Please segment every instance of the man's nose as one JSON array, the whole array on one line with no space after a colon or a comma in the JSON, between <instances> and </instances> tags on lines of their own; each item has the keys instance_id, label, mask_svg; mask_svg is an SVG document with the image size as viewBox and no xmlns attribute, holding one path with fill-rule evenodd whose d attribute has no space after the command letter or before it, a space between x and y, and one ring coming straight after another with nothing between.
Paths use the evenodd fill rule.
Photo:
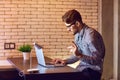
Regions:
<instances>
[{"instance_id":1,"label":"man's nose","mask_svg":"<svg viewBox=\"0 0 120 80\"><path fill-rule=\"evenodd\" d=\"M67 31L71 31L71 29L69 28L67 28Z\"/></svg>"}]
</instances>

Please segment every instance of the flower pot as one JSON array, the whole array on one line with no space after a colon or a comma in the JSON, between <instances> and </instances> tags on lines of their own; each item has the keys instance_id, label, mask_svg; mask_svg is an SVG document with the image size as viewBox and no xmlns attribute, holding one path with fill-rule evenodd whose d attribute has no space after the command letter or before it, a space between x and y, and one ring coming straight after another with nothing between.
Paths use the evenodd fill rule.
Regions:
<instances>
[{"instance_id":1,"label":"flower pot","mask_svg":"<svg viewBox=\"0 0 120 80\"><path fill-rule=\"evenodd\" d=\"M30 58L30 53L28 52L23 52L23 59L25 60L29 60Z\"/></svg>"}]
</instances>

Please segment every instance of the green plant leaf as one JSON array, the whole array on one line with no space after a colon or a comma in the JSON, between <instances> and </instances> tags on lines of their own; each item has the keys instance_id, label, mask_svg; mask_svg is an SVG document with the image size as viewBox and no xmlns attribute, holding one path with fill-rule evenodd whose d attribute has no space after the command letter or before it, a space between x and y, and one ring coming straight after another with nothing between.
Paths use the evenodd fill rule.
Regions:
<instances>
[{"instance_id":1,"label":"green plant leaf","mask_svg":"<svg viewBox=\"0 0 120 80\"><path fill-rule=\"evenodd\" d=\"M31 45L27 44L25 44L21 46L18 48L19 51L24 52L31 52L31 48L32 49Z\"/></svg>"}]
</instances>

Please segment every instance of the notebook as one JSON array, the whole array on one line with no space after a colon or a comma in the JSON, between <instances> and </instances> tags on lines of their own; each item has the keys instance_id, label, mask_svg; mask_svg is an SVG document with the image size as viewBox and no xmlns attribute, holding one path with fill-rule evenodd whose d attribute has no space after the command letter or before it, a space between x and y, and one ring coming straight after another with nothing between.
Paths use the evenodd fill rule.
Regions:
<instances>
[{"instance_id":1,"label":"notebook","mask_svg":"<svg viewBox=\"0 0 120 80\"><path fill-rule=\"evenodd\" d=\"M46 67L49 67L47 68L52 67L61 67L65 65L61 64L51 64L50 62L46 62L45 60L43 51L41 46L35 43L34 44L35 51L36 53L36 57L39 65Z\"/></svg>"}]
</instances>

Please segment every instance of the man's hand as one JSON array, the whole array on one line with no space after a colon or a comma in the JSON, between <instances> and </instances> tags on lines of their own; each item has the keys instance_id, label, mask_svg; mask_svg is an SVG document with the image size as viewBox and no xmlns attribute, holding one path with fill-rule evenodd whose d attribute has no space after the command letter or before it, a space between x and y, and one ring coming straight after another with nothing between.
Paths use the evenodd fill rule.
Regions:
<instances>
[{"instance_id":1,"label":"man's hand","mask_svg":"<svg viewBox=\"0 0 120 80\"><path fill-rule=\"evenodd\" d=\"M55 64L61 64L66 65L66 60L63 60L59 58L56 58L52 60L52 63Z\"/></svg>"},{"instance_id":2,"label":"man's hand","mask_svg":"<svg viewBox=\"0 0 120 80\"><path fill-rule=\"evenodd\" d=\"M78 50L78 48L74 41L72 41L72 46L67 47L70 49L70 53L71 52L77 56L82 56L82 55Z\"/></svg>"}]
</instances>

